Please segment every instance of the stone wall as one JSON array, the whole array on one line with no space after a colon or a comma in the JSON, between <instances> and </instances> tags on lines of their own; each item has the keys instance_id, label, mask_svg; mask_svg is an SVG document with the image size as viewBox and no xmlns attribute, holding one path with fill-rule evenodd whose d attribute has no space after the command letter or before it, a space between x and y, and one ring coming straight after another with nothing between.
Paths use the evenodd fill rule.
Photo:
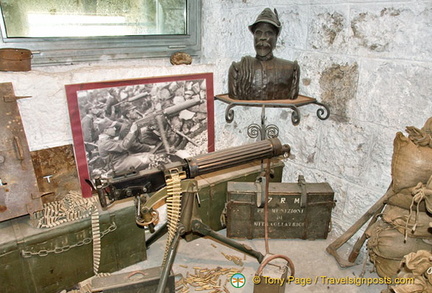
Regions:
<instances>
[{"instance_id":1,"label":"stone wall","mask_svg":"<svg viewBox=\"0 0 432 293\"><path fill-rule=\"evenodd\" d=\"M204 60L213 60L217 67L215 79L216 84L222 83L222 90L226 90L227 79L226 70L232 61L239 61L241 56L254 54L252 36L247 27L265 7L277 8L283 26L274 56L299 61L301 69L300 93L317 99L331 107L331 117L323 122L316 117L317 106L311 105L300 108L301 122L297 127L291 124L291 110L279 109L266 109L267 124L274 124L279 127L281 140L292 146L292 155L286 162L284 181L294 182L301 173L308 182L328 181L335 191L337 205L333 212L333 227L336 235L346 230L383 194L391 182L391 161L395 134L410 125L421 127L432 114L432 42L432 1L342 1L338 0L288 1L205 1L203 18L214 22L205 27ZM233 123L227 124L224 119L226 104L216 102L218 147L224 147L233 142L239 144L249 140L246 133L247 126L252 123L260 123L261 110L257 108L249 109L234 108L235 116Z\"/></svg>"},{"instance_id":2,"label":"stone wall","mask_svg":"<svg viewBox=\"0 0 432 293\"><path fill-rule=\"evenodd\" d=\"M238 61L243 55L254 55L252 36L247 27L265 7L277 8L283 27L275 55L281 58L298 61L301 67L300 93L326 103L331 109L331 117L323 122L317 118L315 104L300 108L302 122L296 127L291 122L291 109L266 109L267 124L276 124L280 130L280 140L292 146L292 155L286 162L284 181L296 181L299 174L303 174L308 182L328 181L335 191L337 205L333 212L333 232L339 234L350 226L385 192L391 181L391 159L395 134L409 125L420 127L432 113L432 42L432 1L391 1L291 0L256 1L250 0L203 0L203 54L190 65L172 66L167 58L116 62L102 62L64 66L38 67L29 72L20 73L0 72L0 82L12 82L17 96L33 96L19 101L20 110L31 150L38 150L72 143L64 84L204 72L213 72L215 95L227 92L227 71L232 61ZM260 122L261 108L235 108L235 118L233 123L225 123L225 103L215 101L216 150L253 141L246 133L248 124Z\"/></svg>"}]
</instances>

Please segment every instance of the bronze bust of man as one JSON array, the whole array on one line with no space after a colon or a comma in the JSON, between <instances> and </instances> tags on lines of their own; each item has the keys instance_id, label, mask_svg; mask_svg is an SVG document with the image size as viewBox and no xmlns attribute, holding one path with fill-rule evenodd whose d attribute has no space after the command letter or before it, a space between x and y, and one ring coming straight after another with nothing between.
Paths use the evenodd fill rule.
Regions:
<instances>
[{"instance_id":1,"label":"bronze bust of man","mask_svg":"<svg viewBox=\"0 0 432 293\"><path fill-rule=\"evenodd\" d=\"M287 99L292 100L298 98L300 70L298 63L274 57L273 53L281 28L281 24L278 17L277 11L265 8L253 24L249 26L249 30L253 33L256 57L247 56L243 57L240 62L233 62L229 69L228 80L228 93L230 98L242 100L278 100Z\"/></svg>"}]
</instances>

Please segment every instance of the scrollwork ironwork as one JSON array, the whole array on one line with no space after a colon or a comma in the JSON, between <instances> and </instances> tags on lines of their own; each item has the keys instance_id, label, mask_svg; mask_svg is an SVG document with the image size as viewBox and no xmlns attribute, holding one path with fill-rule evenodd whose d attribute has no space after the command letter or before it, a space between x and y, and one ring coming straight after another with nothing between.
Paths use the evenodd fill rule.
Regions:
<instances>
[{"instance_id":1,"label":"scrollwork ironwork","mask_svg":"<svg viewBox=\"0 0 432 293\"><path fill-rule=\"evenodd\" d=\"M234 119L234 110L232 108L236 105L234 104L229 104L226 109L225 115L225 119L227 123L231 123Z\"/></svg>"},{"instance_id":2,"label":"scrollwork ironwork","mask_svg":"<svg viewBox=\"0 0 432 293\"><path fill-rule=\"evenodd\" d=\"M226 122L231 123L234 119L234 112L233 108L236 106L258 107L262 107L264 117L261 117L261 126L257 124L251 124L248 129L248 136L252 138L257 138L261 132L262 139L264 139L266 135L270 135L279 136L279 129L275 126L277 130L272 129L268 129L265 126L265 116L264 114L265 108L289 108L292 110L291 119L292 124L296 126L300 123L301 117L299 107L301 107L310 104L317 104L320 108L316 111L317 116L320 120L324 120L328 119L330 115L330 111L328 106L322 103L316 101L316 99L304 96L299 96L299 100L269 101L260 102L258 101L248 101L242 100L242 101L230 99L227 95L221 95L214 97L228 104L225 114L225 118ZM268 125L269 128L273 127L273 125Z\"/></svg>"},{"instance_id":3,"label":"scrollwork ironwork","mask_svg":"<svg viewBox=\"0 0 432 293\"><path fill-rule=\"evenodd\" d=\"M261 136L261 139L278 137L279 135L279 129L276 125L272 124L267 126L263 125L261 126L257 124L253 124L249 125L247 129L247 135L251 138L256 138Z\"/></svg>"},{"instance_id":4,"label":"scrollwork ironwork","mask_svg":"<svg viewBox=\"0 0 432 293\"><path fill-rule=\"evenodd\" d=\"M279 135L279 129L276 125L272 124L266 127L266 136L267 138L271 138L278 137Z\"/></svg>"},{"instance_id":5,"label":"scrollwork ironwork","mask_svg":"<svg viewBox=\"0 0 432 293\"><path fill-rule=\"evenodd\" d=\"M328 106L324 104L317 102L314 103L318 105L323 108L320 108L318 109L316 113L317 113L317 117L321 120L325 120L329 118L330 114L330 111Z\"/></svg>"},{"instance_id":6,"label":"scrollwork ironwork","mask_svg":"<svg viewBox=\"0 0 432 293\"><path fill-rule=\"evenodd\" d=\"M298 108L294 107L290 107L293 111L291 116L291 120L294 126L298 125L300 123L301 117L300 119L300 114Z\"/></svg>"},{"instance_id":7,"label":"scrollwork ironwork","mask_svg":"<svg viewBox=\"0 0 432 293\"><path fill-rule=\"evenodd\" d=\"M254 123L254 124L249 125L247 129L247 135L251 138L256 138L260 136L261 135L262 127L259 125Z\"/></svg>"}]
</instances>

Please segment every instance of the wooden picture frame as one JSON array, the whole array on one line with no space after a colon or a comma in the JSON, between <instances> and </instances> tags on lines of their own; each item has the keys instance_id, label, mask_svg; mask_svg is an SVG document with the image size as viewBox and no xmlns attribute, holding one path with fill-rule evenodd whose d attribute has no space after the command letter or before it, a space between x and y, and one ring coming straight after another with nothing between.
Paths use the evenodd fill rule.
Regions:
<instances>
[{"instance_id":1,"label":"wooden picture frame","mask_svg":"<svg viewBox=\"0 0 432 293\"><path fill-rule=\"evenodd\" d=\"M65 85L72 133L75 159L83 197L92 196L91 186L87 181L98 175L109 178L132 171L137 171L151 168L186 157L214 151L214 114L213 73L200 73L194 74L96 82Z\"/></svg>"}]
</instances>

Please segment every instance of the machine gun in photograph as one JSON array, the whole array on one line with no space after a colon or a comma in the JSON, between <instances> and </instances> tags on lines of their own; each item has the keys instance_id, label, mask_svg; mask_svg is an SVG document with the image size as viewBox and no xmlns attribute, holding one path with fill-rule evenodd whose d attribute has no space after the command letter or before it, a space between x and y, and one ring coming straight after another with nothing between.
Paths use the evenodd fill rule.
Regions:
<instances>
[{"instance_id":1,"label":"machine gun in photograph","mask_svg":"<svg viewBox=\"0 0 432 293\"><path fill-rule=\"evenodd\" d=\"M155 125L155 128L162 143L166 153L170 153L172 147L169 142L167 136L166 129L166 125L170 126L170 129L183 138L192 143L195 144L192 139L188 137L183 133L181 131L177 130L169 124L169 118L176 115L182 111L195 106L199 105L205 101L198 98L193 98L182 103L175 105L170 106L162 110L160 110L150 114L146 114L141 118L135 121L139 129L143 127L147 127L150 125Z\"/></svg>"},{"instance_id":2,"label":"machine gun in photograph","mask_svg":"<svg viewBox=\"0 0 432 293\"><path fill-rule=\"evenodd\" d=\"M146 170L135 173L129 173L106 180L96 178L94 184L103 208L107 208L117 200L129 197L135 197L137 210L136 219L137 225L148 226L150 231L154 233L154 227L158 219L157 207L166 202L167 207L167 216L168 236L162 268L162 274L157 292L164 292L169 274L171 270L180 237L191 232L204 236L208 236L224 243L229 246L255 258L261 263L264 257L260 252L254 250L250 247L227 238L215 232L202 222L196 209L199 204L198 188L195 177L217 171L259 160L269 159L283 155L288 156L290 151L289 145L283 144L277 138L273 138L249 144L217 151L188 158L181 161L168 164L161 169Z\"/></svg>"}]
</instances>

